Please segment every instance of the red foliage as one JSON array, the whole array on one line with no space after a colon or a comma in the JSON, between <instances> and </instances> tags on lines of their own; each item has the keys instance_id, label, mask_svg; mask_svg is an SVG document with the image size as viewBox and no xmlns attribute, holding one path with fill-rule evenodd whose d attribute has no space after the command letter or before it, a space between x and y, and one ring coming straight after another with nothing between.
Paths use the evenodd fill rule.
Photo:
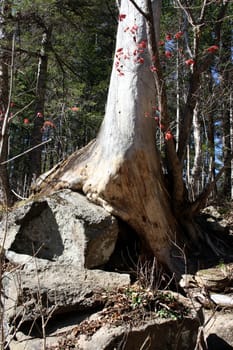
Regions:
<instances>
[{"instance_id":1,"label":"red foliage","mask_svg":"<svg viewBox=\"0 0 233 350\"><path fill-rule=\"evenodd\" d=\"M24 118L23 124L24 123L25 124L29 124L30 122L28 118Z\"/></svg>"},{"instance_id":2,"label":"red foliage","mask_svg":"<svg viewBox=\"0 0 233 350\"><path fill-rule=\"evenodd\" d=\"M141 42L137 44L137 47L141 49L143 49L147 47L147 40L142 40Z\"/></svg>"},{"instance_id":3,"label":"red foliage","mask_svg":"<svg viewBox=\"0 0 233 350\"><path fill-rule=\"evenodd\" d=\"M130 30L132 34L135 34L138 29L138 25L134 24Z\"/></svg>"},{"instance_id":4,"label":"red foliage","mask_svg":"<svg viewBox=\"0 0 233 350\"><path fill-rule=\"evenodd\" d=\"M42 118L43 116L44 115L40 112L38 112L37 115L37 117Z\"/></svg>"},{"instance_id":5,"label":"red foliage","mask_svg":"<svg viewBox=\"0 0 233 350\"><path fill-rule=\"evenodd\" d=\"M165 42L163 41L159 41L158 44L160 46L164 46L165 44Z\"/></svg>"},{"instance_id":6,"label":"red foliage","mask_svg":"<svg viewBox=\"0 0 233 350\"><path fill-rule=\"evenodd\" d=\"M74 112L75 112L79 111L79 107L75 106L73 107L71 107L70 110Z\"/></svg>"},{"instance_id":7,"label":"red foliage","mask_svg":"<svg viewBox=\"0 0 233 350\"><path fill-rule=\"evenodd\" d=\"M144 62L144 58L140 57L138 57L136 61L136 63L138 63L143 64Z\"/></svg>"},{"instance_id":8,"label":"red foliage","mask_svg":"<svg viewBox=\"0 0 233 350\"><path fill-rule=\"evenodd\" d=\"M217 45L213 45L208 48L207 49L208 52L210 53L214 53L219 50L219 47Z\"/></svg>"},{"instance_id":9,"label":"red foliage","mask_svg":"<svg viewBox=\"0 0 233 350\"><path fill-rule=\"evenodd\" d=\"M177 32L174 36L176 40L177 38L177 40L181 38L183 35L183 33L184 32L181 31Z\"/></svg>"},{"instance_id":10,"label":"red foliage","mask_svg":"<svg viewBox=\"0 0 233 350\"><path fill-rule=\"evenodd\" d=\"M169 41L173 39L172 38L171 34L167 34L165 38L167 40L165 41Z\"/></svg>"},{"instance_id":11,"label":"red foliage","mask_svg":"<svg viewBox=\"0 0 233 350\"><path fill-rule=\"evenodd\" d=\"M117 68L118 76L124 76L124 73L120 70L122 69Z\"/></svg>"},{"instance_id":12,"label":"red foliage","mask_svg":"<svg viewBox=\"0 0 233 350\"><path fill-rule=\"evenodd\" d=\"M185 64L189 66L193 65L195 62L193 59L189 59L185 61Z\"/></svg>"},{"instance_id":13,"label":"red foliage","mask_svg":"<svg viewBox=\"0 0 233 350\"><path fill-rule=\"evenodd\" d=\"M165 51L165 54L166 58L171 58L172 56L172 55L171 51L167 51L169 50Z\"/></svg>"},{"instance_id":14,"label":"red foliage","mask_svg":"<svg viewBox=\"0 0 233 350\"><path fill-rule=\"evenodd\" d=\"M43 129L47 127L50 127L55 128L55 126L53 122L46 120L48 121L45 121L43 125Z\"/></svg>"},{"instance_id":15,"label":"red foliage","mask_svg":"<svg viewBox=\"0 0 233 350\"><path fill-rule=\"evenodd\" d=\"M123 50L123 48L118 48L117 51L117 53L121 53Z\"/></svg>"},{"instance_id":16,"label":"red foliage","mask_svg":"<svg viewBox=\"0 0 233 350\"><path fill-rule=\"evenodd\" d=\"M122 21L126 18L126 14L119 14L118 19L120 20L118 21Z\"/></svg>"},{"instance_id":17,"label":"red foliage","mask_svg":"<svg viewBox=\"0 0 233 350\"><path fill-rule=\"evenodd\" d=\"M165 134L165 140L168 141L173 139L173 136L171 131L167 131Z\"/></svg>"},{"instance_id":18,"label":"red foliage","mask_svg":"<svg viewBox=\"0 0 233 350\"><path fill-rule=\"evenodd\" d=\"M153 64L150 68L150 69L152 72L156 72L157 70L157 69Z\"/></svg>"}]
</instances>

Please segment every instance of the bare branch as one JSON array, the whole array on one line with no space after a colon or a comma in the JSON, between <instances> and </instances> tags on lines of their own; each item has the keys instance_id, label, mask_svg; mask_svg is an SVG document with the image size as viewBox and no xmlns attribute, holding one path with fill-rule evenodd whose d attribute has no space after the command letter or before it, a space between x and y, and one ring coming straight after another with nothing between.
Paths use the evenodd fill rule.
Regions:
<instances>
[{"instance_id":1,"label":"bare branch","mask_svg":"<svg viewBox=\"0 0 233 350\"><path fill-rule=\"evenodd\" d=\"M14 63L15 47L15 33L13 34L12 43L11 64L10 65L10 82L8 98L8 102L6 112L4 118L1 132L0 147L0 157L2 156L4 143L7 140L5 140L7 132L8 122L9 117L10 113L10 107L12 94L13 84Z\"/></svg>"},{"instance_id":2,"label":"bare branch","mask_svg":"<svg viewBox=\"0 0 233 350\"><path fill-rule=\"evenodd\" d=\"M204 0L203 7L202 5L201 13L199 19L199 23L201 23L204 19L205 14L206 10L207 0Z\"/></svg>"},{"instance_id":3,"label":"bare branch","mask_svg":"<svg viewBox=\"0 0 233 350\"><path fill-rule=\"evenodd\" d=\"M35 102L34 101L33 99L32 101L18 111L16 113L9 117L8 121L10 121L14 118L19 114L21 113L31 105Z\"/></svg>"},{"instance_id":4,"label":"bare branch","mask_svg":"<svg viewBox=\"0 0 233 350\"><path fill-rule=\"evenodd\" d=\"M149 14L143 11L137 4L134 0L129 0L141 14L147 19L149 19Z\"/></svg>"},{"instance_id":5,"label":"bare branch","mask_svg":"<svg viewBox=\"0 0 233 350\"><path fill-rule=\"evenodd\" d=\"M33 147L32 147L25 151L17 155L6 161L0 163L0 165L3 165L8 163L20 157L21 157L26 154L43 145L48 143L52 141L52 139L51 138L47 140L42 142L39 144Z\"/></svg>"},{"instance_id":6,"label":"bare branch","mask_svg":"<svg viewBox=\"0 0 233 350\"><path fill-rule=\"evenodd\" d=\"M191 12L187 6L183 6L183 5L180 0L176 0L177 3L179 7L183 10L186 15L188 19L188 20L192 26L195 26L196 24L193 16Z\"/></svg>"}]
</instances>

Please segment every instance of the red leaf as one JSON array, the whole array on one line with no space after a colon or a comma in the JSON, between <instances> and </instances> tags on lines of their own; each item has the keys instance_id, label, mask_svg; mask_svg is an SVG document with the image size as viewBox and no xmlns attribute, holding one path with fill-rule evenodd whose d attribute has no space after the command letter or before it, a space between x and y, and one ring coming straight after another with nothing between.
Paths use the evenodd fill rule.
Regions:
<instances>
[{"instance_id":1,"label":"red leaf","mask_svg":"<svg viewBox=\"0 0 233 350\"><path fill-rule=\"evenodd\" d=\"M138 29L138 25L134 24L131 28L130 30L132 34L135 34Z\"/></svg>"},{"instance_id":2,"label":"red leaf","mask_svg":"<svg viewBox=\"0 0 233 350\"><path fill-rule=\"evenodd\" d=\"M122 21L126 18L126 14L119 14L118 19L120 20L118 21Z\"/></svg>"},{"instance_id":3,"label":"red leaf","mask_svg":"<svg viewBox=\"0 0 233 350\"><path fill-rule=\"evenodd\" d=\"M172 38L171 34L167 34L165 38L168 42L169 41L173 39Z\"/></svg>"},{"instance_id":4,"label":"red leaf","mask_svg":"<svg viewBox=\"0 0 233 350\"><path fill-rule=\"evenodd\" d=\"M171 131L167 131L165 134L165 140L167 140L168 141L173 139L173 135L172 135Z\"/></svg>"},{"instance_id":5,"label":"red leaf","mask_svg":"<svg viewBox=\"0 0 233 350\"><path fill-rule=\"evenodd\" d=\"M177 40L181 38L183 36L183 32L182 31L178 31L180 32L177 32L174 36Z\"/></svg>"},{"instance_id":6,"label":"red leaf","mask_svg":"<svg viewBox=\"0 0 233 350\"><path fill-rule=\"evenodd\" d=\"M169 50L165 51L165 55L167 58L171 58L172 56L172 55L171 51L167 51Z\"/></svg>"},{"instance_id":7,"label":"red leaf","mask_svg":"<svg viewBox=\"0 0 233 350\"><path fill-rule=\"evenodd\" d=\"M28 118L24 118L24 122L23 120L24 124L29 124L30 122Z\"/></svg>"},{"instance_id":8,"label":"red leaf","mask_svg":"<svg viewBox=\"0 0 233 350\"><path fill-rule=\"evenodd\" d=\"M136 62L142 64L144 63L144 58L140 57L138 58L137 58Z\"/></svg>"},{"instance_id":9,"label":"red leaf","mask_svg":"<svg viewBox=\"0 0 233 350\"><path fill-rule=\"evenodd\" d=\"M150 69L152 72L156 72L157 70L157 69L153 64L150 68Z\"/></svg>"},{"instance_id":10,"label":"red leaf","mask_svg":"<svg viewBox=\"0 0 233 350\"><path fill-rule=\"evenodd\" d=\"M160 46L164 46L165 44L165 42L163 41L159 41L158 44Z\"/></svg>"},{"instance_id":11,"label":"red leaf","mask_svg":"<svg viewBox=\"0 0 233 350\"><path fill-rule=\"evenodd\" d=\"M185 64L191 66L189 65L193 65L195 62L193 59L189 59L185 61Z\"/></svg>"},{"instance_id":12,"label":"red leaf","mask_svg":"<svg viewBox=\"0 0 233 350\"><path fill-rule=\"evenodd\" d=\"M118 54L119 53L123 51L123 48L118 48L120 49L117 49Z\"/></svg>"},{"instance_id":13,"label":"red leaf","mask_svg":"<svg viewBox=\"0 0 233 350\"><path fill-rule=\"evenodd\" d=\"M53 122L47 120L47 121L44 122L43 127L43 128L48 127L56 128L55 127L55 126Z\"/></svg>"},{"instance_id":14,"label":"red leaf","mask_svg":"<svg viewBox=\"0 0 233 350\"><path fill-rule=\"evenodd\" d=\"M219 50L219 47L217 45L213 45L208 48L207 49L208 52L210 53L214 53Z\"/></svg>"},{"instance_id":15,"label":"red leaf","mask_svg":"<svg viewBox=\"0 0 233 350\"><path fill-rule=\"evenodd\" d=\"M79 107L75 106L73 107L71 107L70 110L74 112L75 112L79 111Z\"/></svg>"},{"instance_id":16,"label":"red leaf","mask_svg":"<svg viewBox=\"0 0 233 350\"><path fill-rule=\"evenodd\" d=\"M37 115L37 117L42 118L43 116L44 115L40 112L38 112Z\"/></svg>"},{"instance_id":17,"label":"red leaf","mask_svg":"<svg viewBox=\"0 0 233 350\"><path fill-rule=\"evenodd\" d=\"M138 48L143 49L147 47L147 41L146 40L142 40L141 42L137 44Z\"/></svg>"}]
</instances>

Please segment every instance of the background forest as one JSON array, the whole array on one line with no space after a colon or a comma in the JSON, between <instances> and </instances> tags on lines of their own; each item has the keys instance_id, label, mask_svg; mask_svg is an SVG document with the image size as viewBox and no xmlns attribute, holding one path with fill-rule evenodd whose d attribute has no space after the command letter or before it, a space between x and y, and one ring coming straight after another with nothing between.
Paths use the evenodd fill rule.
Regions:
<instances>
[{"instance_id":1,"label":"background forest","mask_svg":"<svg viewBox=\"0 0 233 350\"><path fill-rule=\"evenodd\" d=\"M1 201L9 204L18 198L27 197L30 193L30 187L36 177L49 169L76 150L82 147L95 137L104 115L111 69L113 60L117 22L125 19L119 17L115 1L83 0L19 1L1 0L0 29L0 124L1 129L0 150L0 159ZM212 190L212 198L221 197L233 198L233 165L232 160L233 140L232 93L232 23L233 3L226 5L220 1L209 1L209 6L205 7L207 21L199 29L201 37L196 48L196 37L186 11L179 5L180 1L162 1L161 36L159 43L160 58L166 82L172 135L179 139L179 125L185 123L185 112L183 108L190 92L189 88L195 80L195 106L192 110L193 118L191 137L185 153L185 159L183 173L190 200L194 200L202 191L220 172L221 178ZM194 53L203 64L202 74L198 78L193 75ZM162 154L164 150L164 143L160 126L155 136ZM152 118L158 123L160 110L154 105L154 116L146 115L141 117ZM196 1L192 8L192 15L199 14L201 1Z\"/></svg>"}]
</instances>

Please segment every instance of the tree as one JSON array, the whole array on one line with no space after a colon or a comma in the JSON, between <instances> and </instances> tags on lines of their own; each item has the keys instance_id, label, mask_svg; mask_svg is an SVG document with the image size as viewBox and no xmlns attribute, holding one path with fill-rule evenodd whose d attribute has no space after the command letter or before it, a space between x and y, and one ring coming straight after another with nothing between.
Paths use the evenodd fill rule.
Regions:
<instances>
[{"instance_id":1,"label":"tree","mask_svg":"<svg viewBox=\"0 0 233 350\"><path fill-rule=\"evenodd\" d=\"M169 202L169 198L162 175L161 162L156 146L155 134L156 126L153 119L145 118L146 113L152 115L155 102L155 88L153 75L149 68L151 64L149 57L145 57L148 65L147 70L140 62L136 63L133 53L139 44L147 40L148 30L145 18L135 7L131 2L125 1L121 4L120 16L127 16L127 22L120 20L118 28L115 59L110 84L105 117L99 133L97 139L80 151L76 152L60 166L58 172L53 172L47 179L43 179L43 185L47 184L46 189L50 186L46 181L55 180L55 185L52 189L58 189L64 186L78 190L83 190L91 200L103 206L127 222L136 230L160 261L170 264L170 256L171 240L175 240L176 225ZM123 70L118 63L129 52L130 60L125 59L126 63ZM133 35L124 31L128 24L131 28ZM158 10L155 15L159 24L159 14ZM139 1L140 6L144 6L144 1Z\"/></svg>"},{"instance_id":2,"label":"tree","mask_svg":"<svg viewBox=\"0 0 233 350\"><path fill-rule=\"evenodd\" d=\"M142 240L159 261L175 271L173 251L185 236L191 240L192 247L200 238L201 234L196 225L194 219L214 185L214 182L210 182L204 192L193 202L188 201L186 188L183 181L183 168L186 147L189 141L201 75L210 66L213 59L213 51L217 51L217 45L200 57L199 47L202 27L206 11L206 1L200 8L200 15L196 21L193 13L178 0L179 5L192 25L194 41L194 58L189 60L187 64L193 67L190 74L187 97L183 115L183 123L180 127L177 153L173 135L171 131L166 85L159 53L159 26L161 2L153 0L121 1L115 54L104 121L96 139L85 147L74 153L67 159L39 179L36 190L43 194L64 188L83 191L90 200L99 204L128 223L140 236ZM164 140L164 157L157 151L155 134L158 128ZM155 122L155 110L160 113ZM221 9L227 10L223 3Z\"/></svg>"},{"instance_id":3,"label":"tree","mask_svg":"<svg viewBox=\"0 0 233 350\"><path fill-rule=\"evenodd\" d=\"M13 52L11 58L11 33L8 32L7 25L7 20L10 11L10 7L8 1L1 1L0 4L0 72L0 129L1 133L0 138L0 203L6 205L10 205L11 201L11 195L8 172L6 161L8 157L9 149L8 139L9 135L10 106L11 102L10 103L12 83L9 78L9 66L13 67ZM12 70L11 75L12 77Z\"/></svg>"}]
</instances>

